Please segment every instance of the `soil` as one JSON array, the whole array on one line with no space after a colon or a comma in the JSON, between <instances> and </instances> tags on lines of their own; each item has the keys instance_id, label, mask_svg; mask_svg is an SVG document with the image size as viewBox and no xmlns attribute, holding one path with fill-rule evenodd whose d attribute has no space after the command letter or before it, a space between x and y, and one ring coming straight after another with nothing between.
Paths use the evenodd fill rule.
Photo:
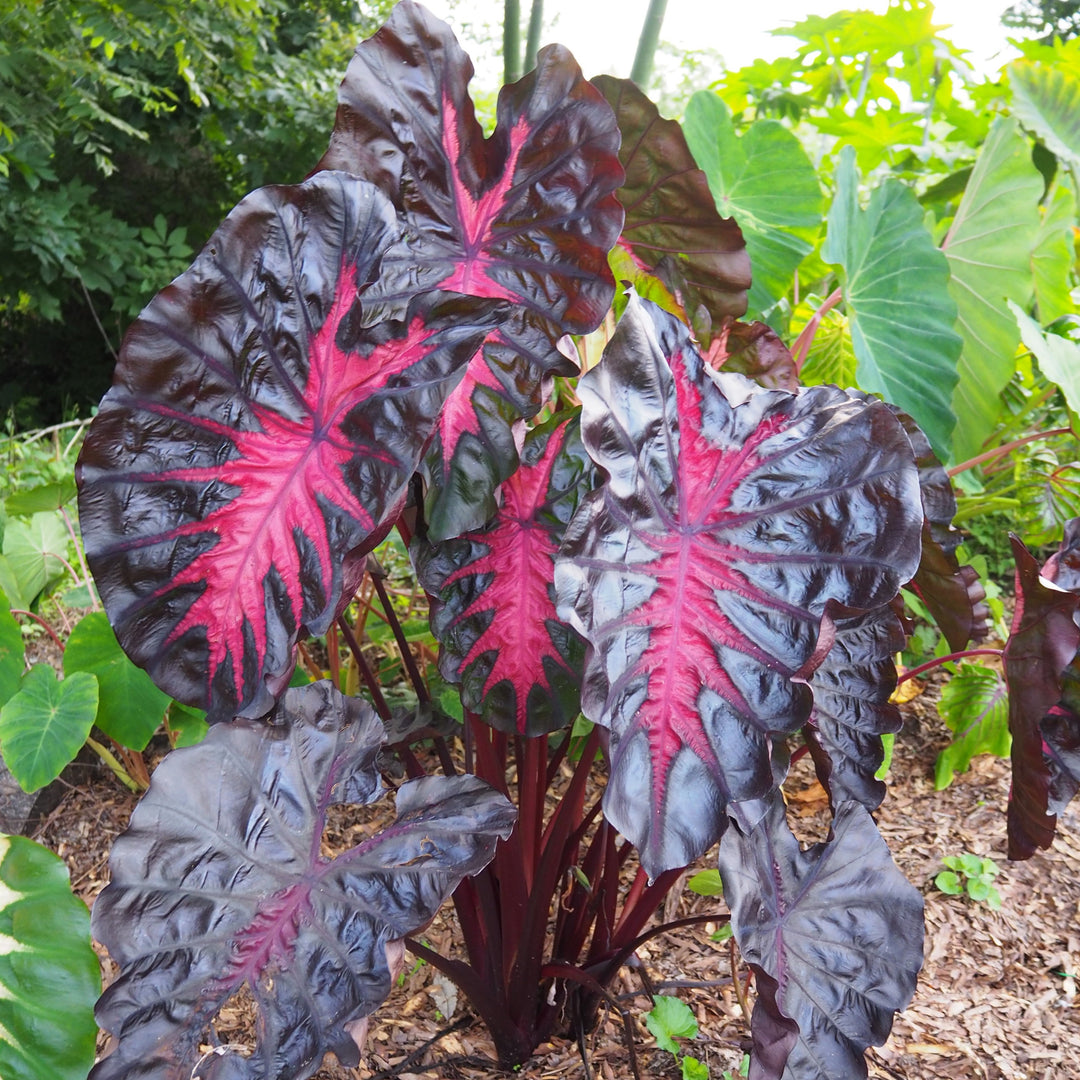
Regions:
<instances>
[{"instance_id":1,"label":"soil","mask_svg":"<svg viewBox=\"0 0 1080 1080\"><path fill-rule=\"evenodd\" d=\"M913 1004L897 1017L889 1043L868 1053L869 1076L886 1080L966 1078L981 1080L1077 1080L1080 1076L1080 1005L1076 985L1080 970L1080 811L1075 803L1060 820L1053 848L1025 863L1006 862L1005 810L1009 787L1008 761L981 757L944 792L933 789L933 762L948 735L924 695L905 705L906 729L897 739L888 798L875 816L900 869L926 895L926 961ZM621 1080L632 1075L621 1016L611 1008L586 1044L587 1068L575 1041L560 1038L541 1045L534 1058L514 1074L498 1069L486 1031L429 967L407 958L404 976L371 1022L367 1051L359 1069L345 1069L329 1057L315 1077L320 1080L473 1080L514 1075L539 1080L575 1077ZM670 932L641 947L636 967L622 970L611 991L633 1020L640 1076L676 1078L682 1074L672 1055L658 1048L640 1018L652 1006L647 991L677 994L696 1013L700 1032L685 1050L708 1065L713 1080L737 1071L747 1044L747 1025L732 985L729 944L711 941L709 924ZM135 799L92 763L75 765L66 794L33 835L67 860L76 892L90 905L107 880L107 854L112 841L126 823ZM942 895L932 884L944 856L967 851L992 858L1002 867L996 882L1003 901L998 912L965 897ZM797 766L785 787L794 826L805 840L819 839L827 825L827 806L806 759ZM718 902L675 889L663 914L670 919L722 909ZM238 1001L227 1008L218 1029L223 1040L243 1039L252 1025L247 1006ZM449 904L423 936L438 951L450 950L456 934ZM103 956L104 978L113 977L113 965ZM695 869L715 865L710 854Z\"/></svg>"}]
</instances>

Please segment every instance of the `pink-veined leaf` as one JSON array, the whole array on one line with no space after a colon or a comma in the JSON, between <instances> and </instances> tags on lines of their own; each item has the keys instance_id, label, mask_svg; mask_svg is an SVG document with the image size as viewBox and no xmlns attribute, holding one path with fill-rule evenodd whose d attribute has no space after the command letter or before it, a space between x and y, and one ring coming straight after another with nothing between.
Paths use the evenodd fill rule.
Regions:
<instances>
[{"instance_id":1,"label":"pink-veined leaf","mask_svg":"<svg viewBox=\"0 0 1080 1080\"><path fill-rule=\"evenodd\" d=\"M729 801L761 798L771 789L770 734L796 731L808 720L812 696L797 676L814 655L819 625L829 601L860 611L886 604L917 564L922 516L910 443L886 406L825 386L789 392L763 389L740 376L715 373L702 362L681 323L644 301L629 306L600 364L580 380L583 444L609 479L586 498L567 532L555 572L560 614L589 641L582 695L584 715L611 729L611 771L604 806L611 824L635 843L649 875L688 863L720 837Z\"/></svg>"},{"instance_id":2,"label":"pink-veined leaf","mask_svg":"<svg viewBox=\"0 0 1080 1080\"><path fill-rule=\"evenodd\" d=\"M212 720L265 713L289 678L297 637L326 629L349 586L351 562L378 541L395 518L453 377L487 332L492 303L444 295L417 299L400 312L375 304L384 315L403 315L365 329L363 291L401 231L392 206L376 188L343 174L326 172L298 186L262 188L237 205L190 268L152 301L126 335L114 381L88 434L79 463L80 511L90 564L118 639L129 654L174 698L207 710Z\"/></svg>"},{"instance_id":3,"label":"pink-veined leaf","mask_svg":"<svg viewBox=\"0 0 1080 1080\"><path fill-rule=\"evenodd\" d=\"M578 635L557 617L554 600L554 559L566 527L579 502L591 486L592 465L581 444L578 418L552 420L528 433L520 467L501 487L501 506L485 528L439 544L417 546L418 571L425 587L433 596L432 629L441 642L440 667L446 680L460 684L463 703L497 728L530 736L560 728L577 716L584 646Z\"/></svg>"},{"instance_id":4,"label":"pink-veined leaf","mask_svg":"<svg viewBox=\"0 0 1080 1080\"><path fill-rule=\"evenodd\" d=\"M325 681L287 691L269 724L244 720L214 727L200 745L175 751L162 763L110 857L111 881L94 904L92 929L122 971L97 1003L97 1021L117 1038L115 1047L90 1073L94 1080L283 1080L300 1080L313 1074L328 1050L347 1068L360 1061L355 1026L387 996L392 984L386 946L423 929L463 877L478 872L492 858L498 837L507 838L517 813L507 800L474 776L425 777L402 786L396 794L397 821L330 860L320 852L329 807L338 803L371 803L382 794L376 764L384 729L369 705L343 696ZM258 1009L257 1036L249 1057L230 1047L206 1054L207 1029L230 998L246 985Z\"/></svg>"}]
</instances>

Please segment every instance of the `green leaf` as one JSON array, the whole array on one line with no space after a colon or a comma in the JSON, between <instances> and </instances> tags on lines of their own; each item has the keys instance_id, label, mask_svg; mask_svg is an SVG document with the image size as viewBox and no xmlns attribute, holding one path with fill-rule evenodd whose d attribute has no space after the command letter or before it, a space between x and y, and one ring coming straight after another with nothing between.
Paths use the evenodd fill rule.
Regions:
<instances>
[{"instance_id":1,"label":"green leaf","mask_svg":"<svg viewBox=\"0 0 1080 1080\"><path fill-rule=\"evenodd\" d=\"M942 871L937 874L934 880L935 887L940 891L948 895L958 895L963 894L964 888L957 874L951 871Z\"/></svg>"},{"instance_id":2,"label":"green leaf","mask_svg":"<svg viewBox=\"0 0 1080 1080\"><path fill-rule=\"evenodd\" d=\"M4 530L3 553L19 587L20 601L29 606L48 584L65 572L60 558L66 559L69 537L63 521L55 512L34 514L28 521L9 521Z\"/></svg>"},{"instance_id":3,"label":"green leaf","mask_svg":"<svg viewBox=\"0 0 1080 1080\"><path fill-rule=\"evenodd\" d=\"M97 681L93 675L81 671L59 682L51 666L38 664L23 678L21 688L0 710L0 750L9 769L22 788L28 792L36 791L58 777L64 768L76 755L90 733L98 705Z\"/></svg>"},{"instance_id":4,"label":"green leaf","mask_svg":"<svg viewBox=\"0 0 1080 1080\"><path fill-rule=\"evenodd\" d=\"M25 650L20 626L10 612L8 601L2 590L0 590L0 708L18 691L21 683L25 661Z\"/></svg>"},{"instance_id":5,"label":"green leaf","mask_svg":"<svg viewBox=\"0 0 1080 1080\"><path fill-rule=\"evenodd\" d=\"M723 890L719 869L707 869L692 876L687 882L687 887L693 892L699 895L709 897L722 895Z\"/></svg>"},{"instance_id":6,"label":"green leaf","mask_svg":"<svg viewBox=\"0 0 1080 1080\"><path fill-rule=\"evenodd\" d=\"M811 241L821 222L822 196L815 169L795 136L776 120L756 120L741 137L736 135L730 112L724 102L713 92L703 91L694 94L687 106L683 130L692 154L706 175L720 214L725 217L733 216L743 232L752 267L753 282L749 295L749 311L760 315L769 310L791 287L795 270L812 247Z\"/></svg>"},{"instance_id":7,"label":"green leaf","mask_svg":"<svg viewBox=\"0 0 1080 1080\"><path fill-rule=\"evenodd\" d=\"M984 860L979 856L969 852L965 852L959 858L961 872L969 878L976 878L982 873L983 863Z\"/></svg>"},{"instance_id":8,"label":"green leaf","mask_svg":"<svg viewBox=\"0 0 1080 1080\"><path fill-rule=\"evenodd\" d=\"M1013 94L1012 112L1026 127L1035 132L1047 147L1075 172L1080 170L1080 78L1063 65L1047 65L1026 60L1018 60L1008 66L1009 81Z\"/></svg>"},{"instance_id":9,"label":"green leaf","mask_svg":"<svg viewBox=\"0 0 1080 1080\"><path fill-rule=\"evenodd\" d=\"M71 633L63 657L64 672L69 677L77 672L89 672L98 679L98 706L95 722L99 728L123 746L139 751L143 750L161 723L165 710L171 699L156 687L148 675L134 664L121 649L104 612L95 612L84 617Z\"/></svg>"},{"instance_id":10,"label":"green leaf","mask_svg":"<svg viewBox=\"0 0 1080 1080\"><path fill-rule=\"evenodd\" d=\"M1020 337L1025 347L1035 356L1042 374L1060 388L1070 409L1076 412L1080 411L1080 346L1069 340L1054 334L1044 334L1038 324L1020 308L1010 301L1009 308L1018 326Z\"/></svg>"},{"instance_id":11,"label":"green leaf","mask_svg":"<svg viewBox=\"0 0 1080 1080\"><path fill-rule=\"evenodd\" d=\"M857 361L846 315L834 309L826 314L819 325L800 374L800 380L803 385L831 384L844 388L856 385Z\"/></svg>"},{"instance_id":12,"label":"green leaf","mask_svg":"<svg viewBox=\"0 0 1080 1080\"><path fill-rule=\"evenodd\" d=\"M998 420L1002 406L1000 395L1014 373L1019 332L1006 304L1010 299L1026 308L1032 299L1034 287L1030 259L1039 227L1037 206L1043 190L1043 179L1031 161L1030 150L1014 119L996 119L980 152L965 194L943 245L952 275L949 290L958 308L958 328L965 342L958 369L960 380L952 401L958 422L954 436L954 453L957 460L975 456Z\"/></svg>"},{"instance_id":13,"label":"green leaf","mask_svg":"<svg viewBox=\"0 0 1080 1080\"><path fill-rule=\"evenodd\" d=\"M1043 324L1048 324L1063 315L1075 311L1070 292L1070 273L1074 259L1073 242L1073 227L1076 215L1075 200L1071 190L1063 185L1057 185L1044 206L1030 259L1038 317Z\"/></svg>"},{"instance_id":14,"label":"green leaf","mask_svg":"<svg viewBox=\"0 0 1080 1080\"><path fill-rule=\"evenodd\" d=\"M698 1032L698 1026L695 1016L688 1006L676 997L664 995L653 995L654 1008L644 1016L647 1028L656 1039L658 1047L678 1056L679 1046L674 1042L674 1038L694 1038Z\"/></svg>"},{"instance_id":15,"label":"green leaf","mask_svg":"<svg viewBox=\"0 0 1080 1080\"><path fill-rule=\"evenodd\" d=\"M204 711L173 701L169 707L168 716L168 728L175 736L174 748L179 748L195 745L201 741L209 730Z\"/></svg>"},{"instance_id":16,"label":"green leaf","mask_svg":"<svg viewBox=\"0 0 1080 1080\"><path fill-rule=\"evenodd\" d=\"M993 886L988 883L977 878L967 881L967 893L974 901L986 901Z\"/></svg>"},{"instance_id":17,"label":"green leaf","mask_svg":"<svg viewBox=\"0 0 1080 1080\"><path fill-rule=\"evenodd\" d=\"M0 955L0 1075L6 1080L84 1080L94 1060L97 1029L92 1007L101 990L100 965L91 945L89 915L85 905L71 893L67 870L61 858L22 836L0 837L0 942L5 943Z\"/></svg>"},{"instance_id":18,"label":"green leaf","mask_svg":"<svg viewBox=\"0 0 1080 1080\"><path fill-rule=\"evenodd\" d=\"M947 290L948 266L923 224L923 213L913 193L899 181L888 179L872 192L866 210L860 210L853 149L845 146L837 168L835 197L828 215L828 230L821 258L840 267L844 298L857 362L858 385L865 391L879 394L911 415L925 432L939 457L947 458L954 421L949 399L957 380L956 365L962 342L952 329L957 309Z\"/></svg>"},{"instance_id":19,"label":"green leaf","mask_svg":"<svg viewBox=\"0 0 1080 1080\"><path fill-rule=\"evenodd\" d=\"M21 586L6 557L0 554L0 590L8 599L13 607L24 609L30 605L23 596Z\"/></svg>"},{"instance_id":20,"label":"green leaf","mask_svg":"<svg viewBox=\"0 0 1080 1080\"><path fill-rule=\"evenodd\" d=\"M956 772L966 771L972 758L979 754L988 753L1003 757L1009 755L1011 744L1008 723L1008 700L1007 689L999 672L980 665L962 663L958 671L942 689L937 707L941 718L954 734L952 742L940 752L935 764L935 786L938 791L950 785Z\"/></svg>"},{"instance_id":21,"label":"green leaf","mask_svg":"<svg viewBox=\"0 0 1080 1080\"><path fill-rule=\"evenodd\" d=\"M883 762L874 775L877 780L884 781L888 775L891 765L893 757L895 745L895 733L885 732L881 736L884 753Z\"/></svg>"},{"instance_id":22,"label":"green leaf","mask_svg":"<svg viewBox=\"0 0 1080 1080\"><path fill-rule=\"evenodd\" d=\"M8 514L26 516L41 512L54 511L66 505L75 497L77 490L73 477L65 477L63 480L38 486L14 493L5 499L5 508Z\"/></svg>"},{"instance_id":23,"label":"green leaf","mask_svg":"<svg viewBox=\"0 0 1080 1080\"><path fill-rule=\"evenodd\" d=\"M707 1064L691 1056L686 1056L681 1061L682 1080L709 1080L709 1070Z\"/></svg>"}]
</instances>

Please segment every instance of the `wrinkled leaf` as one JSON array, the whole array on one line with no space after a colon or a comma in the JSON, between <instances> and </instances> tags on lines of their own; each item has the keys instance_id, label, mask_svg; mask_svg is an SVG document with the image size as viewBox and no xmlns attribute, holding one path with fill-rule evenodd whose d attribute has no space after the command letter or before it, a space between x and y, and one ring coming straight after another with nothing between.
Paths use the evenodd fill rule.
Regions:
<instances>
[{"instance_id":1,"label":"wrinkled leaf","mask_svg":"<svg viewBox=\"0 0 1080 1080\"><path fill-rule=\"evenodd\" d=\"M937 704L939 715L954 736L952 742L938 754L935 764L935 788L940 791L951 784L956 772L967 771L972 757L988 753L1003 757L1010 753L1008 692L1002 677L997 671L977 664L963 663L942 689Z\"/></svg>"},{"instance_id":2,"label":"wrinkled leaf","mask_svg":"<svg viewBox=\"0 0 1080 1080\"><path fill-rule=\"evenodd\" d=\"M554 599L554 560L568 522L591 484L591 463L582 446L577 418L546 424L530 432L523 450L521 468L502 485L501 506L489 526L436 546L418 545L414 554L422 584L433 597L432 630L441 642L440 669L447 681L461 684L462 703L497 728L531 736L566 726L578 713L583 646L579 636L557 617Z\"/></svg>"},{"instance_id":3,"label":"wrinkled leaf","mask_svg":"<svg viewBox=\"0 0 1080 1080\"><path fill-rule=\"evenodd\" d=\"M857 359L858 386L865 391L881 395L912 416L927 435L938 456L946 459L955 420L950 403L962 341L952 328L957 309L947 290L948 264L923 225L923 212L911 190L895 179L888 179L873 190L865 210L860 208L854 149L845 146L836 170L836 193L828 215L828 230L821 258L840 267L849 330Z\"/></svg>"},{"instance_id":4,"label":"wrinkled leaf","mask_svg":"<svg viewBox=\"0 0 1080 1080\"><path fill-rule=\"evenodd\" d=\"M472 776L424 777L398 789L396 823L331 860L319 854L328 807L335 802L371 802L381 793L375 762L382 736L381 724L368 705L339 695L326 681L286 692L270 726L246 721L214 727L201 744L166 757L110 858L112 881L95 903L92 928L122 971L97 1004L98 1023L118 1037L117 1048L90 1073L94 1080L188 1080L198 1062L203 1080L311 1076L328 1050L347 1068L360 1060L348 1026L371 1012L392 988L385 947L423 928L464 875L475 873L491 859L497 836L508 836L515 814L508 802ZM257 1044L249 1058L232 1050L205 1060L199 1048L217 1011L246 983L259 1009Z\"/></svg>"},{"instance_id":5,"label":"wrinkled leaf","mask_svg":"<svg viewBox=\"0 0 1080 1080\"><path fill-rule=\"evenodd\" d=\"M90 918L84 902L72 895L67 868L61 859L48 850L21 836L0 837L0 940L5 944L0 959L0 1072L6 1080L84 1080L94 1058L97 1029L91 1009L101 987L100 966L90 941Z\"/></svg>"},{"instance_id":6,"label":"wrinkled leaf","mask_svg":"<svg viewBox=\"0 0 1080 1080\"><path fill-rule=\"evenodd\" d=\"M24 791L33 792L56 779L81 748L90 732L98 708L98 691L96 679L90 673L78 672L60 681L50 665L36 664L23 678L20 688L0 710L0 747L5 763Z\"/></svg>"},{"instance_id":7,"label":"wrinkled leaf","mask_svg":"<svg viewBox=\"0 0 1080 1080\"><path fill-rule=\"evenodd\" d=\"M456 369L472 355L486 330L476 327L477 301L417 301L399 321L362 329L363 289L400 231L390 203L369 185L338 173L323 173L300 186L260 189L235 208L190 268L152 301L126 335L114 383L87 435L79 462L80 512L90 564L122 647L170 696L207 710L212 721L265 713L290 676L296 639L326 630L350 584L350 563L379 540L395 517Z\"/></svg>"},{"instance_id":8,"label":"wrinkled leaf","mask_svg":"<svg viewBox=\"0 0 1080 1080\"><path fill-rule=\"evenodd\" d=\"M922 962L923 906L921 894L900 875L868 812L856 802L839 805L829 840L803 851L786 823L782 798L776 797L767 815L750 831L736 825L726 833L720 849L720 867L736 940L746 961L775 981L774 996L760 995L752 1027L782 1025L785 1018L795 1021L799 1030L784 1071L782 1062L752 1062L751 1075L770 1080L829 1080L866 1078L865 1048L886 1042L895 1013L910 1002Z\"/></svg>"},{"instance_id":9,"label":"wrinkled leaf","mask_svg":"<svg viewBox=\"0 0 1080 1080\"><path fill-rule=\"evenodd\" d=\"M99 728L123 746L142 752L160 725L170 698L156 687L144 671L134 665L121 649L104 613L94 612L84 617L73 630L66 645L63 658L65 676L81 671L89 672L96 677L98 686L98 706L95 722Z\"/></svg>"},{"instance_id":10,"label":"wrinkled leaf","mask_svg":"<svg viewBox=\"0 0 1080 1080\"><path fill-rule=\"evenodd\" d=\"M1037 206L1043 191L1043 179L1031 161L1029 145L1013 119L998 118L991 127L943 247L952 274L948 289L958 308L957 328L965 341L958 368L960 376L952 402L958 419L954 439L954 456L958 461L976 456L1002 412L1000 395L1014 372L1018 330L1006 304L1010 299L1025 307L1030 303L1033 287L1030 258L1038 227Z\"/></svg>"},{"instance_id":11,"label":"wrinkled leaf","mask_svg":"<svg viewBox=\"0 0 1080 1080\"><path fill-rule=\"evenodd\" d=\"M842 312L833 309L825 314L819 325L799 375L801 382L805 385L833 384L842 387L856 386L857 359L852 341L847 318Z\"/></svg>"},{"instance_id":12,"label":"wrinkled leaf","mask_svg":"<svg viewBox=\"0 0 1080 1080\"><path fill-rule=\"evenodd\" d=\"M751 281L751 259L738 226L731 217L720 218L706 175L697 167L679 123L661 117L655 105L631 80L602 75L592 80L613 108L622 136L620 159L627 176L617 195L626 211L621 241L648 267L654 270L670 286L677 286L685 308L692 315L703 306L715 327L726 317L744 315ZM677 278L664 274L667 263L675 263Z\"/></svg>"},{"instance_id":13,"label":"wrinkled leaf","mask_svg":"<svg viewBox=\"0 0 1080 1080\"><path fill-rule=\"evenodd\" d=\"M793 392L798 390L800 382L792 354L772 328L762 322L744 323L729 318L724 320L706 355L707 362L718 370L742 374L768 389L781 389Z\"/></svg>"},{"instance_id":14,"label":"wrinkled leaf","mask_svg":"<svg viewBox=\"0 0 1080 1080\"><path fill-rule=\"evenodd\" d=\"M740 376L713 372L698 356L682 323L640 300L630 305L600 364L580 380L583 444L609 479L585 500L568 530L555 572L560 614L590 642L581 702L585 716L612 729L610 778L604 799L605 815L637 847L649 876L691 862L723 832L727 801L762 797L773 786L769 735L795 731L808 719L811 702L807 688L791 679L812 658L821 617L829 600L864 610L890 601L905 573L914 572L922 517L909 442L887 408L828 387L809 388L798 395L762 389Z\"/></svg>"}]
</instances>

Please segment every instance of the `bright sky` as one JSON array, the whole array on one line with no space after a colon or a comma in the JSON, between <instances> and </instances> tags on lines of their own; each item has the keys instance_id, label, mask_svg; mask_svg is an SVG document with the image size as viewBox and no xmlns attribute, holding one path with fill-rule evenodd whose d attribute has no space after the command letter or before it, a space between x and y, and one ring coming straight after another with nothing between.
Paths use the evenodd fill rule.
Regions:
<instances>
[{"instance_id":1,"label":"bright sky","mask_svg":"<svg viewBox=\"0 0 1080 1080\"><path fill-rule=\"evenodd\" d=\"M669 0L660 39L683 49L713 48L721 54L729 68L737 68L758 58L775 59L792 46L790 40L769 35L768 30L792 24L811 14L826 15L845 8L885 11L888 0ZM574 53L587 77L602 73L629 76L636 44L649 0L545 0L545 33L542 42L560 41ZM935 22L953 27L948 36L958 47L970 50L969 58L978 71L988 75L1017 53L1006 44L1007 31L997 21L1011 0L940 0L935 6ZM462 22L486 23L501 47L502 0L423 0L432 12L452 24L482 74L490 63L460 29ZM530 0L521 0L523 34L528 19Z\"/></svg>"}]
</instances>

